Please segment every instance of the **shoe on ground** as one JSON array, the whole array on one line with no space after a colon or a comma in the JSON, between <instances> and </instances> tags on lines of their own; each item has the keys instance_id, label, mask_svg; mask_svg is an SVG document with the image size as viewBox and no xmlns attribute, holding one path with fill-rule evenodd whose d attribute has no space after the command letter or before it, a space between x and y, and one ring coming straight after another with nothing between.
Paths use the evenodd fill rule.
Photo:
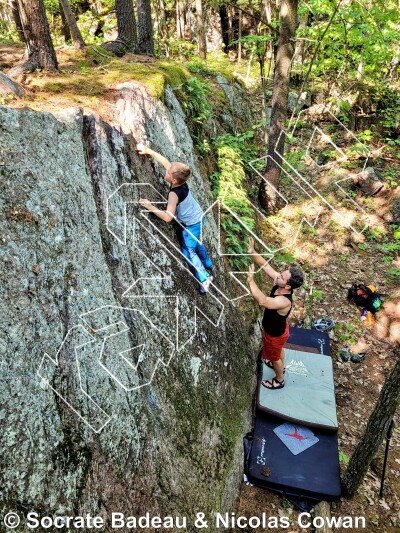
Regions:
<instances>
[{"instance_id":1,"label":"shoe on ground","mask_svg":"<svg viewBox=\"0 0 400 533\"><path fill-rule=\"evenodd\" d=\"M343 362L348 362L350 359L350 348L348 347L346 347L339 350L338 354L340 358Z\"/></svg>"},{"instance_id":2,"label":"shoe on ground","mask_svg":"<svg viewBox=\"0 0 400 533\"><path fill-rule=\"evenodd\" d=\"M357 354L355 354L350 357L350 361L354 363L360 363L364 358L367 354L367 351L365 350Z\"/></svg>"},{"instance_id":3,"label":"shoe on ground","mask_svg":"<svg viewBox=\"0 0 400 533\"><path fill-rule=\"evenodd\" d=\"M206 294L208 291L213 278L212 276L208 276L208 277L204 282L200 284L199 290L200 294Z\"/></svg>"}]
</instances>

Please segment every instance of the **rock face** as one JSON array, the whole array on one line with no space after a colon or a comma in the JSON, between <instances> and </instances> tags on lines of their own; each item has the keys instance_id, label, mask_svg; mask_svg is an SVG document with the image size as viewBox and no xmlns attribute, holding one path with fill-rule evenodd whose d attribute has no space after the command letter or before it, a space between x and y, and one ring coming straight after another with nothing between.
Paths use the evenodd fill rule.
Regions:
<instances>
[{"instance_id":1,"label":"rock face","mask_svg":"<svg viewBox=\"0 0 400 533\"><path fill-rule=\"evenodd\" d=\"M196 281L180 256L175 228L142 211L137 202L141 196L163 203L168 191L158 165L134 152L135 143L142 140L173 160L183 160L192 167L191 189L205 210L213 203L201 179L182 111L171 90L166 89L165 106L149 97L143 90L131 84L120 87L114 126L95 116L83 116L79 109L69 109L58 115L0 107L0 202L1 208L0 229L0 348L2 364L1 405L2 511L18 511L21 517L31 510L45 514L93 514L108 517L113 510L131 514L178 514L193 517L196 511L232 510L238 490L242 469L241 437L246 429L254 375L253 351L239 308L230 300L236 295L218 250L218 229L211 209L206 216L204 239L214 263L215 286L205 298L199 295Z\"/></svg>"}]
</instances>

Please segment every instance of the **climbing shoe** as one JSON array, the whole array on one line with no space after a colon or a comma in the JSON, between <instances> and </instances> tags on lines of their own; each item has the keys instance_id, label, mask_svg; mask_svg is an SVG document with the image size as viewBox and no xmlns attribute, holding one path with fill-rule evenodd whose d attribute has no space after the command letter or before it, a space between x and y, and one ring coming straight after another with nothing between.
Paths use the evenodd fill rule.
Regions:
<instances>
[{"instance_id":1,"label":"climbing shoe","mask_svg":"<svg viewBox=\"0 0 400 533\"><path fill-rule=\"evenodd\" d=\"M346 347L339 350L338 354L340 358L343 362L348 362L350 359L350 348L348 347Z\"/></svg>"},{"instance_id":2,"label":"climbing shoe","mask_svg":"<svg viewBox=\"0 0 400 533\"><path fill-rule=\"evenodd\" d=\"M367 352L368 351L364 350L363 351L357 354L352 355L350 359L351 362L355 363L359 363L364 359L367 354Z\"/></svg>"},{"instance_id":3,"label":"climbing shoe","mask_svg":"<svg viewBox=\"0 0 400 533\"><path fill-rule=\"evenodd\" d=\"M208 291L211 283L213 279L214 278L210 275L204 282L200 284L199 290L200 294L206 294Z\"/></svg>"}]
</instances>

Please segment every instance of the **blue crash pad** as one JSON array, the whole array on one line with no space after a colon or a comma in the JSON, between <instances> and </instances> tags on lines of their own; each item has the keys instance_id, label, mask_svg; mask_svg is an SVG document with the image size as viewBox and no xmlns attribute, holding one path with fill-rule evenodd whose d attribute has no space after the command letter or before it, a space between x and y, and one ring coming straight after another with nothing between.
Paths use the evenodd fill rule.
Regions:
<instances>
[{"instance_id":1,"label":"blue crash pad","mask_svg":"<svg viewBox=\"0 0 400 533\"><path fill-rule=\"evenodd\" d=\"M338 447L337 432L314 428L309 428L299 425L294 425L298 434L309 431L313 436L315 442L310 446L294 455L287 446L275 433L284 423L281 419L262 413L257 413L253 432L246 435L244 439L245 467L245 473L249 481L253 484L272 491L291 497L298 497L307 499L314 503L321 500L332 501L338 500L341 494L340 471L338 456Z\"/></svg>"}]
</instances>

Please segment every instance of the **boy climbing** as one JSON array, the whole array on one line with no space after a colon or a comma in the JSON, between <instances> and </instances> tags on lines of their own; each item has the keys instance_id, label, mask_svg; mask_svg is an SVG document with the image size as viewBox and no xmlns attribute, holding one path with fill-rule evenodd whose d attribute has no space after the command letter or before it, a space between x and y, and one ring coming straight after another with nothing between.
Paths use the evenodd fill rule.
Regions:
<instances>
[{"instance_id":1,"label":"boy climbing","mask_svg":"<svg viewBox=\"0 0 400 533\"><path fill-rule=\"evenodd\" d=\"M275 282L269 297L265 296L254 281L254 265L250 265L248 276L249 287L252 295L258 304L265 309L262 323L263 333L263 350L262 354L264 363L275 371L275 376L270 380L261 381L263 386L272 390L283 388L285 384L284 377L284 351L283 347L289 336L289 327L287 320L292 308L292 299L293 289L300 287L303 283L303 274L299 268L293 267L281 273L274 270L261 255L254 250L254 240L250 238L248 252L256 264Z\"/></svg>"},{"instance_id":2,"label":"boy climbing","mask_svg":"<svg viewBox=\"0 0 400 533\"><path fill-rule=\"evenodd\" d=\"M190 174L190 169L186 164L178 162L171 162L162 155L139 142L136 148L140 155L150 155L166 169L165 180L170 186L166 211L162 210L155 206L147 199L140 199L138 203L162 220L168 223L175 219L179 222L182 228L181 243L181 250L189 266L193 268L196 277L200 283L199 292L204 295L208 290L213 277L208 273L212 266L212 262L208 255L205 247L201 240L203 217L203 211L192 195L187 184Z\"/></svg>"}]
</instances>

